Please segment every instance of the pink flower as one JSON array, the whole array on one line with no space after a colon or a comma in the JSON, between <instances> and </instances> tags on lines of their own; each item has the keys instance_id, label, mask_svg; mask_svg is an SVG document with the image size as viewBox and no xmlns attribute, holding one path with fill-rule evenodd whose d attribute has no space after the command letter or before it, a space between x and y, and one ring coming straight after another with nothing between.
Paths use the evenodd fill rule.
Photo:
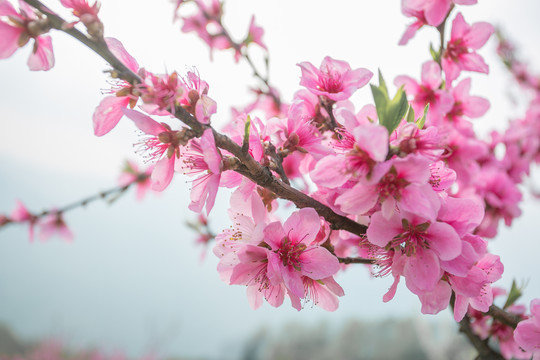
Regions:
<instances>
[{"instance_id":1,"label":"pink flower","mask_svg":"<svg viewBox=\"0 0 540 360\"><path fill-rule=\"evenodd\" d=\"M93 115L93 122L94 132L96 136L103 136L113 129L124 115L123 110L129 106L132 108L137 104L138 96L133 94L133 86L125 81L120 80L119 85L110 91L116 94L105 97L97 107ZM121 62L134 72L137 73L139 69L138 63L125 49L121 42L114 38L105 38L108 48Z\"/></svg>"},{"instance_id":2,"label":"pink flower","mask_svg":"<svg viewBox=\"0 0 540 360\"><path fill-rule=\"evenodd\" d=\"M401 155L406 154L418 154L434 161L438 160L444 151L444 137L439 134L439 128L432 126L427 126L420 130L415 123L402 122L395 133L395 139L390 142L391 145L399 148Z\"/></svg>"},{"instance_id":3,"label":"pink flower","mask_svg":"<svg viewBox=\"0 0 540 360\"><path fill-rule=\"evenodd\" d=\"M402 12L405 16L412 17L416 18L416 21L409 25L402 36L399 42L399 45L406 45L408 42L422 26L428 24L425 14L424 10L418 9L411 6L411 3L415 2L415 0L402 0Z\"/></svg>"},{"instance_id":4,"label":"pink flower","mask_svg":"<svg viewBox=\"0 0 540 360\"><path fill-rule=\"evenodd\" d=\"M438 26L442 23L449 11L451 6L451 0L402 0L402 8L410 8L419 10L421 9L423 11L427 24L434 26Z\"/></svg>"},{"instance_id":5,"label":"pink flower","mask_svg":"<svg viewBox=\"0 0 540 360\"><path fill-rule=\"evenodd\" d=\"M30 56L27 63L31 71L45 70L46 71L50 69L54 66L54 57L51 38L45 34L52 28L45 17L36 15L33 8L22 1L19 2L20 9L18 13L8 0L0 0L0 36L2 40L0 43L0 59L8 58L19 48L25 45L32 37L34 40L34 45Z\"/></svg>"},{"instance_id":6,"label":"pink flower","mask_svg":"<svg viewBox=\"0 0 540 360\"><path fill-rule=\"evenodd\" d=\"M353 187L345 191L337 198L336 203L344 211L351 214L364 214L380 203L383 216L388 219L399 209L413 213L420 214L430 220L435 220L440 206L440 200L428 182L430 178L429 160L419 155L410 155L405 158L396 158L377 165L369 179L362 179Z\"/></svg>"},{"instance_id":7,"label":"pink flower","mask_svg":"<svg viewBox=\"0 0 540 360\"><path fill-rule=\"evenodd\" d=\"M271 252L265 248L248 244L241 249L238 253L239 264L234 267L230 280L230 284L247 285L248 301L254 310L261 306L263 296L271 306L278 307L283 303L286 290L284 283L279 281L271 277L269 259Z\"/></svg>"},{"instance_id":8,"label":"pink flower","mask_svg":"<svg viewBox=\"0 0 540 360\"><path fill-rule=\"evenodd\" d=\"M157 75L143 70L143 83L137 84L136 89L141 93L140 97L144 104L141 108L148 113L154 115L159 115L164 116L175 113L176 105L180 104L180 99L184 93L183 83L176 72L170 74L161 74Z\"/></svg>"},{"instance_id":9,"label":"pink flower","mask_svg":"<svg viewBox=\"0 0 540 360\"><path fill-rule=\"evenodd\" d=\"M198 121L204 124L209 124L211 116L217 112L217 105L215 101L208 96L209 87L208 83L200 78L198 72L193 71L189 71L186 77L182 79L183 85L185 90L182 97L178 101L181 106L197 118Z\"/></svg>"},{"instance_id":10,"label":"pink flower","mask_svg":"<svg viewBox=\"0 0 540 360\"><path fill-rule=\"evenodd\" d=\"M433 121L441 118L452 109L453 98L447 91L439 89L442 82L440 66L434 61L428 61L422 65L421 85L413 79L407 76L397 76L394 82L398 87L403 85L407 95L413 97L411 104L416 114L422 114L426 105L430 105L428 113L428 120Z\"/></svg>"},{"instance_id":11,"label":"pink flower","mask_svg":"<svg viewBox=\"0 0 540 360\"><path fill-rule=\"evenodd\" d=\"M189 144L181 159L177 163L177 170L185 174L190 175L203 174L197 178L193 182L191 194L191 202L188 209L197 212L201 212L205 204L208 215L213 207L219 186L223 164L221 155L216 146L212 129L207 129L203 134L199 140L193 139Z\"/></svg>"},{"instance_id":12,"label":"pink flower","mask_svg":"<svg viewBox=\"0 0 540 360\"><path fill-rule=\"evenodd\" d=\"M287 289L298 298L304 298L306 294L303 280L304 276L313 280L322 280L335 274L339 269L339 260L325 248L321 247L314 243L321 226L319 215L311 208L305 208L293 213L283 225L279 222L270 223L264 230L264 240L272 249L268 257L268 270L269 278L282 281Z\"/></svg>"},{"instance_id":13,"label":"pink flower","mask_svg":"<svg viewBox=\"0 0 540 360\"><path fill-rule=\"evenodd\" d=\"M223 278L233 284L247 285L248 300L253 308L259 308L264 297L273 307L281 306L287 293L293 306L299 311L302 307L302 301L306 302L310 301L328 311L335 311L338 306L338 297L344 295L343 290L331 276L339 270L339 261L329 251L315 244L323 238L318 238L321 223L318 214L312 209L306 208L293 213L283 226L280 222L274 222L264 227L264 234L261 226L264 222L261 216L265 211L257 194L252 199L252 217L245 217L246 211L241 209L246 207L245 202L238 204L241 214L234 215L237 229L224 236L220 235L214 251L221 259L218 268ZM235 200L242 200L242 196L234 195ZM266 242L264 246L258 246L262 241Z\"/></svg>"},{"instance_id":14,"label":"pink flower","mask_svg":"<svg viewBox=\"0 0 540 360\"><path fill-rule=\"evenodd\" d=\"M134 110L128 109L123 109L123 113L134 122L139 129L149 136L140 143L141 150L146 152L149 160L156 162L151 177L152 185L152 189L156 191L163 191L170 183L173 177L175 158L180 158L180 146L188 143L182 137L180 131L174 131L166 124L156 122L148 116Z\"/></svg>"},{"instance_id":15,"label":"pink flower","mask_svg":"<svg viewBox=\"0 0 540 360\"><path fill-rule=\"evenodd\" d=\"M73 15L79 18L81 22L85 25L87 29L89 34L93 37L99 39L103 37L103 25L98 17L98 13L100 8L100 3L96 0L91 6L88 2L88 0L61 0L62 5L73 10ZM75 25L75 23L72 23L71 26Z\"/></svg>"},{"instance_id":16,"label":"pink flower","mask_svg":"<svg viewBox=\"0 0 540 360\"><path fill-rule=\"evenodd\" d=\"M35 215L31 214L24 205L21 201L17 200L15 209L12 212L10 216L11 220L15 222L28 222L29 226L29 238L32 242L34 238L34 226L38 220Z\"/></svg>"},{"instance_id":17,"label":"pink flower","mask_svg":"<svg viewBox=\"0 0 540 360\"><path fill-rule=\"evenodd\" d=\"M139 201L143 199L146 193L151 187L151 182L150 177L153 170L153 166L149 166L145 171L140 171L136 163L130 161L126 161L126 164L118 180L119 184L122 186L127 186L134 183L136 184L136 199Z\"/></svg>"},{"instance_id":18,"label":"pink flower","mask_svg":"<svg viewBox=\"0 0 540 360\"><path fill-rule=\"evenodd\" d=\"M302 74L300 84L316 95L324 96L329 99L336 101L348 99L356 90L367 84L373 75L369 70L362 68L352 70L350 66L347 62L339 60L335 60L327 56L323 60L319 69L318 69L308 62L304 62L297 64L301 68Z\"/></svg>"},{"instance_id":19,"label":"pink flower","mask_svg":"<svg viewBox=\"0 0 540 360\"><path fill-rule=\"evenodd\" d=\"M372 215L370 224L367 231L367 238L370 243L383 248L393 248L395 252L393 263L399 263L402 271L397 271L405 277L407 286L413 293L420 295L434 290L442 276L441 261L452 260L461 254L462 242L459 236L451 226L445 223L437 221L431 221L416 215L404 211L399 214L395 214L387 220L380 211ZM394 272L394 266L391 271Z\"/></svg>"},{"instance_id":20,"label":"pink flower","mask_svg":"<svg viewBox=\"0 0 540 360\"><path fill-rule=\"evenodd\" d=\"M483 58L474 51L479 49L484 45L495 30L493 26L486 22L478 22L469 27L460 12L452 23L451 37L442 56L442 66L446 76L446 81L449 85L453 80L457 78L462 70L472 71L484 73L489 73L489 66L484 62Z\"/></svg>"},{"instance_id":21,"label":"pink flower","mask_svg":"<svg viewBox=\"0 0 540 360\"><path fill-rule=\"evenodd\" d=\"M465 116L472 118L477 118L483 116L488 111L490 104L488 100L481 97L469 95L471 84L471 78L463 79L456 87L451 88L450 92L454 99L453 106L451 110L446 114L446 118L452 121L457 121L460 117Z\"/></svg>"},{"instance_id":22,"label":"pink flower","mask_svg":"<svg viewBox=\"0 0 540 360\"><path fill-rule=\"evenodd\" d=\"M491 284L501 278L504 268L498 256L487 253L480 259L476 265L471 268L465 277L453 276L449 275L449 281L456 295L454 311L454 319L458 322L462 320L466 313L469 305L474 309L486 313L493 302L493 296Z\"/></svg>"},{"instance_id":23,"label":"pink flower","mask_svg":"<svg viewBox=\"0 0 540 360\"><path fill-rule=\"evenodd\" d=\"M517 344L522 348L527 351L533 352L535 360L540 358L540 299L533 299L530 304L531 317L529 319L519 322L514 332L514 338Z\"/></svg>"},{"instance_id":24,"label":"pink flower","mask_svg":"<svg viewBox=\"0 0 540 360\"><path fill-rule=\"evenodd\" d=\"M263 43L262 38L264 31L262 27L256 25L255 22L255 17L253 14L250 24L247 38L244 42L247 46L251 43L255 43L262 47L263 49L267 50L267 46Z\"/></svg>"},{"instance_id":25,"label":"pink flower","mask_svg":"<svg viewBox=\"0 0 540 360\"><path fill-rule=\"evenodd\" d=\"M62 213L56 211L52 211L49 215L39 222L40 232L40 240L44 241L48 240L51 236L57 235L65 240L70 242L73 241L73 234L69 228L68 228L63 219Z\"/></svg>"},{"instance_id":26,"label":"pink flower","mask_svg":"<svg viewBox=\"0 0 540 360\"><path fill-rule=\"evenodd\" d=\"M333 188L343 185L351 178L364 177L370 175L376 164L385 160L388 153L388 132L386 128L382 126L370 122L356 126L353 131L353 135L346 132L342 132L342 139L339 145L342 149L346 151L344 154L326 156L315 164L314 168L310 175L313 181L318 185Z\"/></svg>"}]
</instances>

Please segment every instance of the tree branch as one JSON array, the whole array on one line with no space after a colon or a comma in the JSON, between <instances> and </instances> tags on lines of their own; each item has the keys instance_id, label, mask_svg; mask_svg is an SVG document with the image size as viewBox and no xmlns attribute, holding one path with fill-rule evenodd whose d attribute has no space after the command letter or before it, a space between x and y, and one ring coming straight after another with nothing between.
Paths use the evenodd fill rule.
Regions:
<instances>
[{"instance_id":1,"label":"tree branch","mask_svg":"<svg viewBox=\"0 0 540 360\"><path fill-rule=\"evenodd\" d=\"M495 305L491 305L487 313L485 313L489 315L500 322L513 328L514 329L516 328L518 324L522 319L520 318L516 315L508 312L500 308Z\"/></svg>"},{"instance_id":2,"label":"tree branch","mask_svg":"<svg viewBox=\"0 0 540 360\"><path fill-rule=\"evenodd\" d=\"M357 258L348 257L342 258L342 257L338 257L339 262L345 264L373 264L375 263L375 259Z\"/></svg>"},{"instance_id":3,"label":"tree branch","mask_svg":"<svg viewBox=\"0 0 540 360\"><path fill-rule=\"evenodd\" d=\"M504 358L497 352L492 349L491 348L488 343L488 339L483 340L473 332L468 315L464 315L466 316L459 322L460 328L460 332L464 333L467 337L471 343L476 349L478 351L478 355L477 359L482 360L504 360Z\"/></svg>"}]
</instances>

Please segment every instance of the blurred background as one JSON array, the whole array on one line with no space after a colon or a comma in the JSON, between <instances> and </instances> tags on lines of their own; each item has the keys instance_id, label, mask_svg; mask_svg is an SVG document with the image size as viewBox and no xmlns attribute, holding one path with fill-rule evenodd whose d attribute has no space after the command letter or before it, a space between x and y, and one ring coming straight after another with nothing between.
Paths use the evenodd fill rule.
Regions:
<instances>
[{"instance_id":1,"label":"blurred background","mask_svg":"<svg viewBox=\"0 0 540 360\"><path fill-rule=\"evenodd\" d=\"M277 310L265 304L255 312L248 305L244 287L222 284L215 269L217 262L210 249L195 243L196 235L184 225L197 216L188 210L190 183L179 175L164 193L147 196L143 202L136 202L133 190L110 206L102 202L67 213L65 217L76 238L71 244L57 238L30 243L26 226L10 225L0 230L0 340L0 354L29 347L43 339L55 339L71 349L99 348L109 352L121 351L133 358L153 353L161 358L195 359L280 358L324 359L341 350L343 358L401 358L410 353L411 359L473 358L460 336L448 310L436 316L421 316L419 301L401 284L395 298L385 305L381 300L392 279L372 279L363 266L353 266L336 278L346 292L334 314L310 306L297 313L287 302ZM114 186L126 158L141 162L132 145L140 139L132 123L124 120L109 134L99 139L93 135L91 115L103 96L101 89L108 89L105 61L64 34L52 33L56 65L50 72L30 72L26 65L30 46L17 51L12 58L0 61L0 213L10 213L18 198L34 212L61 206ZM421 64L429 58L429 42L438 47L438 34L427 28L420 30L405 48L396 45L410 20L400 13L400 1L273 1L227 0L224 22L238 39L244 38L252 14L265 30L264 39L270 51L270 81L279 88L286 102L299 87L299 61L309 61L318 66L325 55L348 61L352 68L364 67L375 73L380 67L389 85L395 76L405 74L419 78ZM244 106L254 98L248 88L258 84L246 62L235 63L231 51L215 52L211 63L208 48L194 34L181 34L179 22L172 23L174 4L167 1L103 0L100 14L107 36L117 37L142 66L156 73L176 70L181 74L195 66L210 86L209 96L218 102L218 113L213 118L218 127L230 118L230 106ZM509 289L512 279L527 285L522 304L540 295L537 261L540 205L524 188L523 215L490 243L490 250L501 257L506 271L498 285ZM536 73L540 72L539 22L540 4L537 0L493 0L459 8L469 23L486 20L501 28L516 45L522 58L527 59ZM527 102L495 54L495 38L480 51L490 66L490 76L474 74L471 94L489 98L493 108L474 125L481 134L506 127L508 120L522 116ZM226 213L229 193L221 191L209 221L214 234L230 226ZM357 109L373 100L367 86L352 97ZM44 1L51 9L60 9L60 3ZM386 346L390 341L400 353ZM260 60L259 53L254 48L253 57Z\"/></svg>"}]
</instances>

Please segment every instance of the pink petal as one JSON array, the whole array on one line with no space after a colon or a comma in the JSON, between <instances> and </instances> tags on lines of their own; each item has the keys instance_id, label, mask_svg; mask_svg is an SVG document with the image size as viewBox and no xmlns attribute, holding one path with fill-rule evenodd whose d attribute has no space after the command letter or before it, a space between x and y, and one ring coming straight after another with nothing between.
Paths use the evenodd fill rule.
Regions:
<instances>
[{"instance_id":1,"label":"pink petal","mask_svg":"<svg viewBox=\"0 0 540 360\"><path fill-rule=\"evenodd\" d=\"M486 284L487 280L486 274L480 269L477 267L473 267L469 272L466 277L460 277L454 276L450 278L450 282L455 292L463 295L469 297L474 297L479 296L481 292L484 285Z\"/></svg>"},{"instance_id":2,"label":"pink petal","mask_svg":"<svg viewBox=\"0 0 540 360\"><path fill-rule=\"evenodd\" d=\"M436 219L440 206L440 199L430 184L424 184L420 185L414 183L407 186L402 192L402 197L398 203L398 207L403 210L415 214L417 214L430 221L434 221Z\"/></svg>"},{"instance_id":3,"label":"pink petal","mask_svg":"<svg viewBox=\"0 0 540 360\"><path fill-rule=\"evenodd\" d=\"M465 36L470 27L469 26L465 21L461 13L458 13L456 17L453 21L452 24L451 37L451 41L462 38Z\"/></svg>"},{"instance_id":4,"label":"pink petal","mask_svg":"<svg viewBox=\"0 0 540 360\"><path fill-rule=\"evenodd\" d=\"M122 110L128 106L130 99L127 97L108 96L103 99L97 107L93 115L93 122L94 132L96 136L103 136L112 130L117 124L124 114Z\"/></svg>"},{"instance_id":5,"label":"pink petal","mask_svg":"<svg viewBox=\"0 0 540 360\"><path fill-rule=\"evenodd\" d=\"M338 187L344 184L348 179L350 177L344 174L345 166L345 158L342 156L329 155L316 162L315 167L310 173L311 178L318 186L322 186L330 188Z\"/></svg>"},{"instance_id":6,"label":"pink petal","mask_svg":"<svg viewBox=\"0 0 540 360\"><path fill-rule=\"evenodd\" d=\"M437 285L433 291L420 295L419 298L422 304L421 312L424 314L436 314L448 307L452 291L451 287L449 285L446 281L439 281Z\"/></svg>"},{"instance_id":7,"label":"pink petal","mask_svg":"<svg viewBox=\"0 0 540 360\"><path fill-rule=\"evenodd\" d=\"M163 126L148 116L141 113L135 110L132 110L127 108L123 108L122 111L127 117L134 121L136 126L142 131L147 134L156 136L163 132L167 131Z\"/></svg>"},{"instance_id":8,"label":"pink petal","mask_svg":"<svg viewBox=\"0 0 540 360\"><path fill-rule=\"evenodd\" d=\"M399 276L394 276L394 280L391 286L387 292L383 297L383 302L385 302L385 303L391 300L392 300L395 295L397 288L398 285L400 280L400 276L398 275Z\"/></svg>"},{"instance_id":9,"label":"pink petal","mask_svg":"<svg viewBox=\"0 0 540 360\"><path fill-rule=\"evenodd\" d=\"M210 215L209 214L212 209L214 205L219 186L220 178L220 174L215 174L210 176L206 185L207 186L208 196L206 200L206 207L207 215Z\"/></svg>"},{"instance_id":10,"label":"pink petal","mask_svg":"<svg viewBox=\"0 0 540 360\"><path fill-rule=\"evenodd\" d=\"M431 3L429 7L425 11L425 16L427 21L429 25L435 26L439 26L443 21L445 19L446 15L450 9L451 4L450 0L439 0Z\"/></svg>"},{"instance_id":11,"label":"pink petal","mask_svg":"<svg viewBox=\"0 0 540 360\"><path fill-rule=\"evenodd\" d=\"M200 143L204 156L204 160L208 166L210 171L215 174L219 174L221 171L221 165L222 161L221 156L216 147L212 129L206 129L201 138Z\"/></svg>"},{"instance_id":12,"label":"pink petal","mask_svg":"<svg viewBox=\"0 0 540 360\"><path fill-rule=\"evenodd\" d=\"M458 77L461 71L461 70L460 66L451 59L443 56L442 61L442 66L445 73L446 80L447 84L449 84Z\"/></svg>"},{"instance_id":13,"label":"pink petal","mask_svg":"<svg viewBox=\"0 0 540 360\"><path fill-rule=\"evenodd\" d=\"M471 307L481 312L488 312L490 307L493 303L493 295L491 286L487 283L482 290L479 296L474 297L469 300Z\"/></svg>"},{"instance_id":14,"label":"pink petal","mask_svg":"<svg viewBox=\"0 0 540 360\"><path fill-rule=\"evenodd\" d=\"M402 75L401 76L397 76L394 80L394 84L398 87L404 86L404 89L407 95L414 95L420 91L420 87L416 81L412 78L408 76Z\"/></svg>"},{"instance_id":15,"label":"pink petal","mask_svg":"<svg viewBox=\"0 0 540 360\"><path fill-rule=\"evenodd\" d=\"M36 51L32 51L27 63L30 70L35 71L45 71L49 70L53 67L55 62L52 45L52 40L50 36L46 35L42 35L35 39L34 50Z\"/></svg>"},{"instance_id":16,"label":"pink petal","mask_svg":"<svg viewBox=\"0 0 540 360\"><path fill-rule=\"evenodd\" d=\"M347 73L347 78L344 84L346 86L350 86L354 88L354 90L358 89L366 85L372 77L373 73L366 69L362 68L358 68ZM348 63L344 62L349 67ZM333 61L338 61L337 59Z\"/></svg>"},{"instance_id":17,"label":"pink petal","mask_svg":"<svg viewBox=\"0 0 540 360\"><path fill-rule=\"evenodd\" d=\"M464 100L463 105L463 114L471 118L477 118L482 116L489 110L490 106L490 102L486 99L481 97L475 96L471 96Z\"/></svg>"},{"instance_id":18,"label":"pink petal","mask_svg":"<svg viewBox=\"0 0 540 360\"><path fill-rule=\"evenodd\" d=\"M281 284L278 285L270 285L269 288L263 290L263 295L269 304L274 307L278 307L282 305L283 304L286 288ZM256 285L257 289L260 285Z\"/></svg>"},{"instance_id":19,"label":"pink petal","mask_svg":"<svg viewBox=\"0 0 540 360\"><path fill-rule=\"evenodd\" d=\"M530 318L529 320L521 321L517 326L514 332L514 338L518 345L524 349L528 351L539 351L540 347L540 328L536 327L532 320Z\"/></svg>"},{"instance_id":20,"label":"pink petal","mask_svg":"<svg viewBox=\"0 0 540 360\"><path fill-rule=\"evenodd\" d=\"M9 1L3 0L1 1L0 2L0 16L12 17L18 19L22 19L13 6Z\"/></svg>"},{"instance_id":21,"label":"pink petal","mask_svg":"<svg viewBox=\"0 0 540 360\"><path fill-rule=\"evenodd\" d=\"M424 23L420 21L416 21L407 27L398 44L399 45L406 45L410 39L414 37L415 33L424 25Z\"/></svg>"},{"instance_id":22,"label":"pink petal","mask_svg":"<svg viewBox=\"0 0 540 360\"><path fill-rule=\"evenodd\" d=\"M462 69L470 71L474 71L483 73L488 74L489 72L489 66L485 62L481 56L476 53L468 53L460 56L461 65Z\"/></svg>"},{"instance_id":23,"label":"pink petal","mask_svg":"<svg viewBox=\"0 0 540 360\"><path fill-rule=\"evenodd\" d=\"M173 177L174 171L174 156L169 159L169 158L165 156L160 160L156 164L153 171L151 176L152 184L152 190L159 191L163 191L170 183Z\"/></svg>"},{"instance_id":24,"label":"pink petal","mask_svg":"<svg viewBox=\"0 0 540 360\"><path fill-rule=\"evenodd\" d=\"M320 218L317 212L312 208L304 208L291 214L284 224L283 227L289 238L294 244L302 243L308 245L316 238L321 226Z\"/></svg>"},{"instance_id":25,"label":"pink petal","mask_svg":"<svg viewBox=\"0 0 540 360\"><path fill-rule=\"evenodd\" d=\"M472 25L470 29L467 33L463 38L464 42L468 47L476 50L482 47L486 43L489 38L495 31L494 27L490 24L486 22L477 22Z\"/></svg>"},{"instance_id":26,"label":"pink petal","mask_svg":"<svg viewBox=\"0 0 540 360\"><path fill-rule=\"evenodd\" d=\"M360 182L352 188L347 190L336 199L336 205L340 206L342 211L352 214L363 214L372 209L377 202L378 198L375 187L368 185L363 182Z\"/></svg>"},{"instance_id":27,"label":"pink petal","mask_svg":"<svg viewBox=\"0 0 540 360\"><path fill-rule=\"evenodd\" d=\"M459 236L456 232L453 227L448 224L440 222L436 222L431 224L427 230L427 232L429 239L430 248L434 250L438 253L440 259L447 261L455 258L461 254L462 242Z\"/></svg>"},{"instance_id":28,"label":"pink petal","mask_svg":"<svg viewBox=\"0 0 540 360\"><path fill-rule=\"evenodd\" d=\"M247 291L248 302L250 306L253 310L257 310L262 304L262 295L258 288L258 284L257 286L248 286L246 291Z\"/></svg>"},{"instance_id":29,"label":"pink petal","mask_svg":"<svg viewBox=\"0 0 540 360\"><path fill-rule=\"evenodd\" d=\"M305 291L302 279L301 278L300 272L295 269L291 266L284 266L280 261L279 266L280 270L283 281L288 290L290 290L292 293L300 298L304 298L305 294Z\"/></svg>"},{"instance_id":30,"label":"pink petal","mask_svg":"<svg viewBox=\"0 0 540 360\"><path fill-rule=\"evenodd\" d=\"M388 131L385 127L375 124L369 123L356 127L353 132L356 143L374 160L380 162L384 161L388 153L388 144L389 138Z\"/></svg>"},{"instance_id":31,"label":"pink petal","mask_svg":"<svg viewBox=\"0 0 540 360\"><path fill-rule=\"evenodd\" d=\"M441 75L441 69L438 63L434 61L428 61L422 65L422 71L421 76L422 84L425 85L431 89L438 89L441 84L442 80Z\"/></svg>"},{"instance_id":32,"label":"pink petal","mask_svg":"<svg viewBox=\"0 0 540 360\"><path fill-rule=\"evenodd\" d=\"M126 50L121 42L115 38L107 37L105 40L108 47L111 52L126 66L134 72L137 73L139 69L139 66L137 62Z\"/></svg>"},{"instance_id":33,"label":"pink petal","mask_svg":"<svg viewBox=\"0 0 540 360\"><path fill-rule=\"evenodd\" d=\"M441 276L441 271L438 257L432 250L417 248L417 251L415 255L410 257L406 260L403 274L406 280L407 287L414 293L418 295L424 292L429 292L434 290Z\"/></svg>"},{"instance_id":34,"label":"pink petal","mask_svg":"<svg viewBox=\"0 0 540 360\"><path fill-rule=\"evenodd\" d=\"M456 322L460 322L464 317L467 312L469 303L468 298L464 296L457 294L456 295L454 306L454 318Z\"/></svg>"},{"instance_id":35,"label":"pink petal","mask_svg":"<svg viewBox=\"0 0 540 360\"><path fill-rule=\"evenodd\" d=\"M2 41L0 43L0 59L4 59L8 58L19 48L18 44L18 40L24 31L24 29L17 27L12 26L0 21L0 36L2 37ZM0 4L10 3L6 1L6 2Z\"/></svg>"},{"instance_id":36,"label":"pink petal","mask_svg":"<svg viewBox=\"0 0 540 360\"><path fill-rule=\"evenodd\" d=\"M277 250L281 247L282 240L287 234L283 228L282 224L278 221L268 224L264 230L264 240L274 251Z\"/></svg>"},{"instance_id":37,"label":"pink petal","mask_svg":"<svg viewBox=\"0 0 540 360\"><path fill-rule=\"evenodd\" d=\"M400 217L396 213L392 218L388 220L384 218L381 212L377 212L372 215L370 223L366 233L368 241L377 246L381 247L385 247L395 236L403 232L403 228Z\"/></svg>"},{"instance_id":38,"label":"pink petal","mask_svg":"<svg viewBox=\"0 0 540 360\"><path fill-rule=\"evenodd\" d=\"M336 256L332 255L327 249L320 247L313 247L301 253L299 258L301 263L301 270L302 274L314 280L318 280L332 276L340 269L339 261Z\"/></svg>"},{"instance_id":39,"label":"pink petal","mask_svg":"<svg viewBox=\"0 0 540 360\"><path fill-rule=\"evenodd\" d=\"M302 72L301 78L300 85L304 86L309 89L312 88L317 87L318 76L319 70L312 64L308 62L302 62L297 64L301 69L301 74Z\"/></svg>"},{"instance_id":40,"label":"pink petal","mask_svg":"<svg viewBox=\"0 0 540 360\"><path fill-rule=\"evenodd\" d=\"M313 287L311 291L315 294L312 299L316 305L327 311L333 312L337 309L339 305L339 301L336 295L330 291L324 286L313 280L311 287Z\"/></svg>"}]
</instances>

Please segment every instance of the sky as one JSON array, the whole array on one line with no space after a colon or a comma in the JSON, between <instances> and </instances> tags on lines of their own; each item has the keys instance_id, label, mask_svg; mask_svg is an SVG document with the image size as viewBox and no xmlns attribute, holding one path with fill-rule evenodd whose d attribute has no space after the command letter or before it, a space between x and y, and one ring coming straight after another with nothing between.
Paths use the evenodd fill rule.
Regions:
<instances>
[{"instance_id":1,"label":"sky","mask_svg":"<svg viewBox=\"0 0 540 360\"><path fill-rule=\"evenodd\" d=\"M346 291L335 314L308 307L297 313L286 304L277 310L266 304L255 312L248 306L244 287L222 284L215 269L217 261L210 251L201 262L202 248L194 245L195 234L185 227L185 221L196 218L187 208L190 184L179 176L165 192L137 202L132 191L112 205L97 203L65 215L76 237L72 244L57 240L29 243L26 227L10 226L0 231L0 321L12 327L16 333L29 338L59 337L69 344L126 350L132 356L155 350L158 354L216 358L224 355L233 358L244 340L263 326L276 328L290 322L340 324L351 318L372 320L392 316L409 316L430 321L450 321L449 311L434 316L420 316L420 302L401 285L393 301L384 305L381 300L392 279L371 279L365 267L351 267L337 278ZM18 198L35 211L62 205L114 186L124 159L140 160L132 147L139 137L132 123L124 120L109 134L100 138L93 136L91 116L108 86L104 61L64 34L52 34L57 66L48 72L30 72L25 64L30 48L20 49L12 58L0 61L0 212L10 212ZM380 68L389 83L397 75L406 74L419 78L421 64L428 59L429 42L437 43L437 33L423 28L405 48L396 45L409 20L400 14L399 1L332 1L277 1L229 0L225 6L225 22L237 38L243 37L253 13L265 32L264 39L270 51L270 79L288 100L299 87L299 61L309 61L316 65L327 55L350 62L352 68L363 67L375 72ZM181 73L195 67L210 86L209 95L218 102L217 124L230 116L229 107L246 104L252 99L247 88L257 84L246 62L234 63L231 52L215 52L211 63L208 48L192 34L181 34L179 23L172 23L172 4L166 1L127 0L103 1L101 13L106 35L119 38L141 65L157 73L175 70ZM528 284L523 302L540 296L540 280L537 276L536 255L540 249L537 239L540 203L527 196L521 207L524 215L489 244L492 252L501 255L506 270L500 285L508 287L513 278ZM540 73L540 48L538 44L540 3L535 0L504 1L500 0L482 1L476 6L460 8L468 22L487 21L500 26L519 46L521 55ZM490 66L491 76L473 74L472 94L489 98L493 108L475 124L483 135L494 129L504 129L509 119L523 115L523 101L511 102L510 97L520 93L494 54L495 43L492 39L481 52ZM222 191L209 220L215 233L230 226L225 215L229 193ZM373 101L367 86L352 98L358 108ZM60 8L54 1L44 2L55 10Z\"/></svg>"}]
</instances>

